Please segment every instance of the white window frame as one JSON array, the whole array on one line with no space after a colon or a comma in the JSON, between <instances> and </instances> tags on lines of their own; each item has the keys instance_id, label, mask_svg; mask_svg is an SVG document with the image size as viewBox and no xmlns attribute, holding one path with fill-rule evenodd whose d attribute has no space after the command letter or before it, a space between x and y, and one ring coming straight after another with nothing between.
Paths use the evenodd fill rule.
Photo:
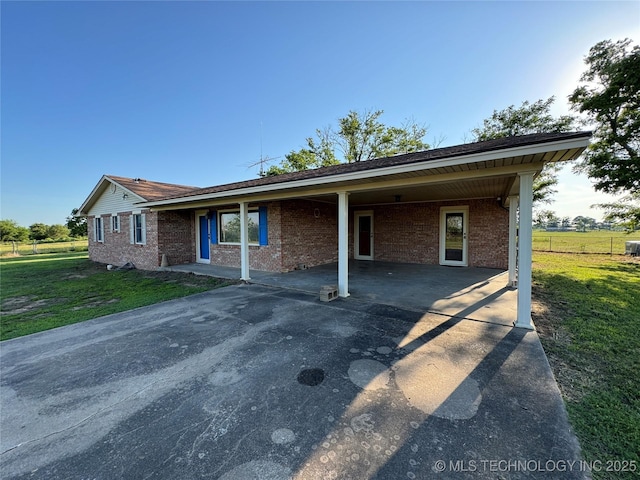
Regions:
<instances>
[{"instance_id":1,"label":"white window frame","mask_svg":"<svg viewBox=\"0 0 640 480\"><path fill-rule=\"evenodd\" d=\"M146 217L144 213L132 213L130 217L130 243L140 245L146 245ZM138 216L141 220L141 232L140 239L136 238L136 228L135 223Z\"/></svg>"},{"instance_id":2,"label":"white window frame","mask_svg":"<svg viewBox=\"0 0 640 480\"><path fill-rule=\"evenodd\" d=\"M458 266L468 267L468 247L469 225L469 205L463 205L461 206L448 206L440 208L440 230L439 241L440 245L439 252L439 265ZM462 256L462 261L452 260L446 260L446 217L448 213L463 213L463 233Z\"/></svg>"},{"instance_id":3,"label":"white window frame","mask_svg":"<svg viewBox=\"0 0 640 480\"><path fill-rule=\"evenodd\" d=\"M94 238L95 242L100 243L104 243L104 225L103 218L97 215L94 219Z\"/></svg>"},{"instance_id":4,"label":"white window frame","mask_svg":"<svg viewBox=\"0 0 640 480\"><path fill-rule=\"evenodd\" d=\"M222 241L221 237L222 225L222 215L231 213L235 214L240 215L240 209L229 209L225 210L221 210L217 212L217 219L216 223L217 231L215 232L218 244L223 245L241 245L241 242L226 242ZM252 208L248 210L248 214L254 213L258 214L258 233L256 241L249 241L248 244L252 246L260 246L260 227L259 208Z\"/></svg>"},{"instance_id":5,"label":"white window frame","mask_svg":"<svg viewBox=\"0 0 640 480\"><path fill-rule=\"evenodd\" d=\"M111 229L112 233L119 233L120 231L120 220L119 216L116 214L111 216Z\"/></svg>"}]
</instances>

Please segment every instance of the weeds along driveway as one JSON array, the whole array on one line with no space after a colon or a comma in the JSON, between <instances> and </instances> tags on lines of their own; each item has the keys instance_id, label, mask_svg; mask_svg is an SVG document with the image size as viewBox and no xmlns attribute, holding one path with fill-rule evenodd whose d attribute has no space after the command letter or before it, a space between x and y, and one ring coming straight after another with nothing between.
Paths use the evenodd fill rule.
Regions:
<instances>
[{"instance_id":1,"label":"weeds along driveway","mask_svg":"<svg viewBox=\"0 0 640 480\"><path fill-rule=\"evenodd\" d=\"M578 445L568 426L564 408L536 333L507 327L347 299L324 304L312 295L256 285L237 285L1 343L1 421L0 470L3 478L118 478L155 479L200 478L278 480L328 478L377 479L426 478L584 478L578 467L558 472L563 463L580 459Z\"/></svg>"}]
</instances>

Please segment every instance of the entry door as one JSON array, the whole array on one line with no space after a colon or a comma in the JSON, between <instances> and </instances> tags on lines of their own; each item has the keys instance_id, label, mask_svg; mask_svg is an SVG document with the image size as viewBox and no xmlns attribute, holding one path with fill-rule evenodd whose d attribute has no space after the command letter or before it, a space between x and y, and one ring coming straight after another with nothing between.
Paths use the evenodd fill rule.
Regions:
<instances>
[{"instance_id":1,"label":"entry door","mask_svg":"<svg viewBox=\"0 0 640 480\"><path fill-rule=\"evenodd\" d=\"M209 243L210 238L209 229L209 222L208 213L204 213L200 214L197 214L197 246L197 262L202 263L209 263L210 258Z\"/></svg>"},{"instance_id":2,"label":"entry door","mask_svg":"<svg viewBox=\"0 0 640 480\"><path fill-rule=\"evenodd\" d=\"M373 229L373 212L371 211L354 212L354 258L361 260L373 260L374 256L373 255L374 238Z\"/></svg>"},{"instance_id":3,"label":"entry door","mask_svg":"<svg viewBox=\"0 0 640 480\"><path fill-rule=\"evenodd\" d=\"M440 235L440 265L468 266L467 243L468 245L468 207L443 207L441 210Z\"/></svg>"}]
</instances>

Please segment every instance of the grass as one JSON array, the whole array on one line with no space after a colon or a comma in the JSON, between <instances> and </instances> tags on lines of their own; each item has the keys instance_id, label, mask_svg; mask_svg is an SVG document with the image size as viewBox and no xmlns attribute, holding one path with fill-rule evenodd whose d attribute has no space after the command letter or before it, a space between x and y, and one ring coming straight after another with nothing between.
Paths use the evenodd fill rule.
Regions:
<instances>
[{"instance_id":1,"label":"grass","mask_svg":"<svg viewBox=\"0 0 640 480\"><path fill-rule=\"evenodd\" d=\"M580 255L534 252L533 289L534 320L566 404L570 420L580 441L587 462L600 461L605 469L609 462L635 462L636 472L593 471L594 479L637 478L640 460L640 261L617 255ZM224 286L230 282L186 274L166 272L124 271L107 271L104 266L89 261L85 251L0 258L0 339L4 340ZM611 463L613 467L626 465Z\"/></svg>"},{"instance_id":2,"label":"grass","mask_svg":"<svg viewBox=\"0 0 640 480\"><path fill-rule=\"evenodd\" d=\"M639 478L640 464L640 262L624 256L580 255L535 252L533 277L534 317L541 339L566 403L569 416L581 444L585 461L601 461L604 468L607 461L635 462L635 472L603 471L592 473L595 479Z\"/></svg>"},{"instance_id":3,"label":"grass","mask_svg":"<svg viewBox=\"0 0 640 480\"><path fill-rule=\"evenodd\" d=\"M33 255L21 257L8 257L0 259L0 341L79 322L205 291L227 285L232 282L213 278L173 272L150 272L137 270L121 271L107 271L105 266L88 261L87 252L71 252L67 253Z\"/></svg>"},{"instance_id":4,"label":"grass","mask_svg":"<svg viewBox=\"0 0 640 480\"><path fill-rule=\"evenodd\" d=\"M49 253L56 253L76 251L88 251L88 239L79 239L77 240L62 242L39 242L36 247L36 249L38 254ZM16 246L17 250L20 255L30 255L34 254L33 247L33 242L16 242ZM0 245L0 256L11 256L13 252L13 244L10 242L2 242Z\"/></svg>"},{"instance_id":5,"label":"grass","mask_svg":"<svg viewBox=\"0 0 640 480\"><path fill-rule=\"evenodd\" d=\"M533 251L546 251L570 253L590 253L625 254L625 242L632 240L640 240L640 232L636 232L629 234L623 232L609 231L567 232L551 232L534 230L533 235Z\"/></svg>"}]
</instances>

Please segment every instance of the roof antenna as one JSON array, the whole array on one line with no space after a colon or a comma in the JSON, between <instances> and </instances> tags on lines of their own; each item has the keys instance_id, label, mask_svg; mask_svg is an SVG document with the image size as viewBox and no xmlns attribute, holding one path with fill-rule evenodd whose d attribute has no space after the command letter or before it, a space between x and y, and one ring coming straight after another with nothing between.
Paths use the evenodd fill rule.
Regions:
<instances>
[{"instance_id":1,"label":"roof antenna","mask_svg":"<svg viewBox=\"0 0 640 480\"><path fill-rule=\"evenodd\" d=\"M257 162L251 164L247 167L249 168L260 165L260 169L259 176L262 177L266 176L264 165L270 162L272 162L281 158L281 156L275 157L264 156L263 151L263 141L262 128L263 124L261 120L260 125L260 160Z\"/></svg>"}]
</instances>

